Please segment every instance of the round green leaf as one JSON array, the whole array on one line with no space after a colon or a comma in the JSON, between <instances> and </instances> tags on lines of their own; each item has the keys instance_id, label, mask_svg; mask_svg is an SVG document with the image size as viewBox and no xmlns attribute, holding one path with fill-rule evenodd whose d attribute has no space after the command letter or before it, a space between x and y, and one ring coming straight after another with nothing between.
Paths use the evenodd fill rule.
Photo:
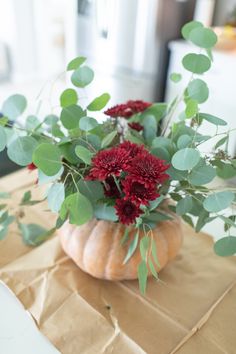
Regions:
<instances>
[{"instance_id":1,"label":"round green leaf","mask_svg":"<svg viewBox=\"0 0 236 354\"><path fill-rule=\"evenodd\" d=\"M87 109L90 111L98 111L104 108L110 99L110 95L107 93L105 93L100 96L96 98L88 105Z\"/></svg>"},{"instance_id":2,"label":"round green leaf","mask_svg":"<svg viewBox=\"0 0 236 354\"><path fill-rule=\"evenodd\" d=\"M60 119L64 127L68 129L73 129L78 127L80 118L85 116L85 113L81 107L77 105L71 105L71 106L63 108L61 114Z\"/></svg>"},{"instance_id":3,"label":"round green leaf","mask_svg":"<svg viewBox=\"0 0 236 354\"><path fill-rule=\"evenodd\" d=\"M44 123L51 126L57 123L59 119L56 115L51 114L51 115L46 116L44 120Z\"/></svg>"},{"instance_id":4,"label":"round green leaf","mask_svg":"<svg viewBox=\"0 0 236 354\"><path fill-rule=\"evenodd\" d=\"M187 23L182 27L181 32L183 37L187 40L189 39L190 32L196 28L202 28L203 26L204 25L200 22L196 21L192 21Z\"/></svg>"},{"instance_id":5,"label":"round green leaf","mask_svg":"<svg viewBox=\"0 0 236 354\"><path fill-rule=\"evenodd\" d=\"M183 134L185 135L181 135L177 141L177 145L178 149L182 149L187 147L192 143L192 139L189 135Z\"/></svg>"},{"instance_id":6,"label":"round green leaf","mask_svg":"<svg viewBox=\"0 0 236 354\"><path fill-rule=\"evenodd\" d=\"M20 137L12 141L8 148L7 152L8 156L12 161L21 166L25 166L31 163L33 154L38 144L38 143L34 138L26 136L27 137Z\"/></svg>"},{"instance_id":7,"label":"round green leaf","mask_svg":"<svg viewBox=\"0 0 236 354\"><path fill-rule=\"evenodd\" d=\"M0 152L4 150L6 146L7 142L7 137L4 129L1 125L0 127Z\"/></svg>"},{"instance_id":8,"label":"round green leaf","mask_svg":"<svg viewBox=\"0 0 236 354\"><path fill-rule=\"evenodd\" d=\"M214 250L216 254L223 257L230 256L234 255L236 252L236 237L234 236L229 236L218 240L214 245Z\"/></svg>"},{"instance_id":9,"label":"round green leaf","mask_svg":"<svg viewBox=\"0 0 236 354\"><path fill-rule=\"evenodd\" d=\"M98 126L98 123L96 119L89 117L82 117L79 122L79 128L84 131L89 131L93 129L97 126Z\"/></svg>"},{"instance_id":10,"label":"round green leaf","mask_svg":"<svg viewBox=\"0 0 236 354\"><path fill-rule=\"evenodd\" d=\"M178 170L190 170L195 166L196 166L200 159L200 155L199 151L192 148L185 148L176 152L172 158L172 166Z\"/></svg>"},{"instance_id":11,"label":"round green leaf","mask_svg":"<svg viewBox=\"0 0 236 354\"><path fill-rule=\"evenodd\" d=\"M159 147L152 149L151 152L153 155L159 158L168 162L170 161L170 154L166 148L162 147Z\"/></svg>"},{"instance_id":12,"label":"round green leaf","mask_svg":"<svg viewBox=\"0 0 236 354\"><path fill-rule=\"evenodd\" d=\"M91 204L89 200L84 196L80 193L78 192L68 196L63 203L60 212L60 216L63 220L68 216L69 216L69 220L71 224L81 225L89 221L93 216L93 209Z\"/></svg>"},{"instance_id":13,"label":"round green leaf","mask_svg":"<svg viewBox=\"0 0 236 354\"><path fill-rule=\"evenodd\" d=\"M75 58L69 62L69 64L67 66L67 71L74 70L78 69L86 60L86 58L84 57L77 57Z\"/></svg>"},{"instance_id":14,"label":"round green leaf","mask_svg":"<svg viewBox=\"0 0 236 354\"><path fill-rule=\"evenodd\" d=\"M77 87L81 87L82 88L86 86L91 83L94 77L94 73L93 70L86 66L82 66L84 67L80 67L73 72L71 79L72 83Z\"/></svg>"},{"instance_id":15,"label":"round green leaf","mask_svg":"<svg viewBox=\"0 0 236 354\"><path fill-rule=\"evenodd\" d=\"M188 93L188 94L191 98L195 100L199 103L201 103L205 102L208 98L209 94L209 90L206 83L203 80L199 79L195 79L190 82L187 89Z\"/></svg>"},{"instance_id":16,"label":"round green leaf","mask_svg":"<svg viewBox=\"0 0 236 354\"><path fill-rule=\"evenodd\" d=\"M64 184L62 183L54 183L50 188L47 194L47 199L49 207L52 212L59 212L60 209L63 202L65 198L65 191Z\"/></svg>"},{"instance_id":17,"label":"round green leaf","mask_svg":"<svg viewBox=\"0 0 236 354\"><path fill-rule=\"evenodd\" d=\"M172 73L170 76L170 80L174 82L175 83L177 83L181 80L182 76L181 74L177 73Z\"/></svg>"},{"instance_id":18,"label":"round green leaf","mask_svg":"<svg viewBox=\"0 0 236 354\"><path fill-rule=\"evenodd\" d=\"M205 49L214 47L217 42L217 37L213 30L212 30L208 28L200 27L196 27L198 28L195 28L190 32L188 37L191 42L200 47Z\"/></svg>"},{"instance_id":19,"label":"round green leaf","mask_svg":"<svg viewBox=\"0 0 236 354\"><path fill-rule=\"evenodd\" d=\"M203 74L204 72L208 71L211 66L211 63L208 57L202 54L199 54L191 53L186 55L185 55L182 61L182 63L185 69L193 73L199 74Z\"/></svg>"},{"instance_id":20,"label":"round green leaf","mask_svg":"<svg viewBox=\"0 0 236 354\"><path fill-rule=\"evenodd\" d=\"M95 150L99 150L101 147L101 140L99 136L94 134L91 134L87 135L87 142L94 147Z\"/></svg>"},{"instance_id":21,"label":"round green leaf","mask_svg":"<svg viewBox=\"0 0 236 354\"><path fill-rule=\"evenodd\" d=\"M204 209L210 212L218 212L225 209L230 206L234 199L234 193L233 193L230 191L224 191L222 192L214 193L210 195L205 199L203 203Z\"/></svg>"},{"instance_id":22,"label":"round green leaf","mask_svg":"<svg viewBox=\"0 0 236 354\"><path fill-rule=\"evenodd\" d=\"M110 145L110 144L113 140L117 134L117 131L112 131L112 132L105 136L102 141L101 146L101 148L104 148Z\"/></svg>"},{"instance_id":23,"label":"round green leaf","mask_svg":"<svg viewBox=\"0 0 236 354\"><path fill-rule=\"evenodd\" d=\"M33 161L36 166L45 174L48 176L53 176L57 174L60 170L62 166L60 149L55 145L54 145L47 143L43 143L38 146L34 152L33 157Z\"/></svg>"},{"instance_id":24,"label":"round green leaf","mask_svg":"<svg viewBox=\"0 0 236 354\"><path fill-rule=\"evenodd\" d=\"M52 235L52 231L54 231L53 229L48 231L46 229L39 225L35 224L19 224L20 232L21 230L23 240L25 244L32 246L37 246L41 244L43 242L50 236Z\"/></svg>"},{"instance_id":25,"label":"round green leaf","mask_svg":"<svg viewBox=\"0 0 236 354\"><path fill-rule=\"evenodd\" d=\"M190 183L194 185L199 186L206 184L210 182L214 179L216 175L216 171L215 170L212 166L208 165L200 165L199 167L197 166L194 168L192 170L189 175L189 177L188 179Z\"/></svg>"},{"instance_id":26,"label":"round green leaf","mask_svg":"<svg viewBox=\"0 0 236 354\"><path fill-rule=\"evenodd\" d=\"M193 206L192 200L191 196L186 196L186 197L182 199L179 201L178 202L176 206L176 213L179 215L183 215L191 211L191 210Z\"/></svg>"},{"instance_id":27,"label":"round green leaf","mask_svg":"<svg viewBox=\"0 0 236 354\"><path fill-rule=\"evenodd\" d=\"M195 116L198 112L198 102L196 100L190 99L187 102L185 112L186 118L191 118Z\"/></svg>"},{"instance_id":28,"label":"round green leaf","mask_svg":"<svg viewBox=\"0 0 236 354\"><path fill-rule=\"evenodd\" d=\"M230 164L225 164L225 163L221 166L223 167L217 167L216 170L217 176L223 179L229 179L234 177L235 175L236 177L236 168Z\"/></svg>"},{"instance_id":29,"label":"round green leaf","mask_svg":"<svg viewBox=\"0 0 236 354\"><path fill-rule=\"evenodd\" d=\"M75 151L76 155L86 164L90 165L91 163L91 159L93 155L93 153L92 153L86 148L82 146L78 145L77 147L76 145Z\"/></svg>"},{"instance_id":30,"label":"round green leaf","mask_svg":"<svg viewBox=\"0 0 236 354\"><path fill-rule=\"evenodd\" d=\"M16 94L11 96L3 103L2 110L2 111L4 115L5 116L12 120L14 120L22 114L26 108L27 104L26 98L22 95Z\"/></svg>"},{"instance_id":31,"label":"round green leaf","mask_svg":"<svg viewBox=\"0 0 236 354\"><path fill-rule=\"evenodd\" d=\"M67 107L72 105L76 105L77 101L78 101L78 97L77 92L73 89L70 88L63 91L60 97L60 101L61 107Z\"/></svg>"}]
</instances>

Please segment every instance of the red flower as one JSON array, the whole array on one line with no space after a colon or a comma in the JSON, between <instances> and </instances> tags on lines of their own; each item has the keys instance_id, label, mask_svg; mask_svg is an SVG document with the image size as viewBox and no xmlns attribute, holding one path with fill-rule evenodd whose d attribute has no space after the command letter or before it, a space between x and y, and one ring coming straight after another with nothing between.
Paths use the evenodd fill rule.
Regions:
<instances>
[{"instance_id":1,"label":"red flower","mask_svg":"<svg viewBox=\"0 0 236 354\"><path fill-rule=\"evenodd\" d=\"M143 100L129 100L128 102L124 104L120 104L113 107L105 111L104 113L109 116L114 118L121 117L125 118L129 118L134 114L142 112L150 106L152 105L151 103L142 101Z\"/></svg>"},{"instance_id":2,"label":"red flower","mask_svg":"<svg viewBox=\"0 0 236 354\"><path fill-rule=\"evenodd\" d=\"M131 142L129 141L125 141L118 146L128 152L130 157L133 158L139 154L142 153L147 152L144 147L143 145L139 145Z\"/></svg>"},{"instance_id":3,"label":"red flower","mask_svg":"<svg viewBox=\"0 0 236 354\"><path fill-rule=\"evenodd\" d=\"M133 123L128 123L128 125L130 128L139 132L143 130L143 126L137 122L131 122Z\"/></svg>"},{"instance_id":4,"label":"red flower","mask_svg":"<svg viewBox=\"0 0 236 354\"><path fill-rule=\"evenodd\" d=\"M27 168L28 170L32 171L38 168L37 167L33 162L29 164L28 163Z\"/></svg>"},{"instance_id":5,"label":"red flower","mask_svg":"<svg viewBox=\"0 0 236 354\"><path fill-rule=\"evenodd\" d=\"M136 218L137 217L142 213L141 209L133 203L131 201L122 199L117 199L115 207L116 211L117 216L118 214L119 220L120 222L127 225L134 223Z\"/></svg>"},{"instance_id":6,"label":"red flower","mask_svg":"<svg viewBox=\"0 0 236 354\"><path fill-rule=\"evenodd\" d=\"M169 175L164 172L169 168L169 165L164 165L164 161L151 154L147 152L144 152L135 157L127 168L126 170L137 182L144 183L146 187L150 187L157 184L162 184L165 180L169 178Z\"/></svg>"},{"instance_id":7,"label":"red flower","mask_svg":"<svg viewBox=\"0 0 236 354\"><path fill-rule=\"evenodd\" d=\"M104 194L108 197L120 197L120 193L119 189L118 189L113 177L111 176L105 180Z\"/></svg>"},{"instance_id":8,"label":"red flower","mask_svg":"<svg viewBox=\"0 0 236 354\"><path fill-rule=\"evenodd\" d=\"M123 149L115 147L107 150L100 151L93 157L92 162L92 167L86 179L93 180L97 179L102 181L107 179L111 175L119 176L122 170L126 168L129 160L129 153Z\"/></svg>"},{"instance_id":9,"label":"red flower","mask_svg":"<svg viewBox=\"0 0 236 354\"><path fill-rule=\"evenodd\" d=\"M149 187L145 186L145 183L141 183L140 181L136 181L132 176L128 176L122 183L124 188L123 190L125 194L125 200L129 200L134 203L138 205L142 204L144 205L148 205L149 201L154 200L160 195L157 192L156 185L149 186Z\"/></svg>"}]
</instances>

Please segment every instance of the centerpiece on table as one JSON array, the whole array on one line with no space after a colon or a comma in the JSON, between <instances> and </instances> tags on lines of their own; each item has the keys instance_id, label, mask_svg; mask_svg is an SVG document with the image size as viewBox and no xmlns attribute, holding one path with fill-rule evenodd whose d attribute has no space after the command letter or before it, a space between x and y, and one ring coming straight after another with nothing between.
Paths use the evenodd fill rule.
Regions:
<instances>
[{"instance_id":1,"label":"centerpiece on table","mask_svg":"<svg viewBox=\"0 0 236 354\"><path fill-rule=\"evenodd\" d=\"M26 98L17 94L8 98L2 105L3 116L0 120L0 151L7 147L7 153L10 159L19 165L38 170L38 184L48 184L46 196L50 210L59 215L56 223L49 232L37 224L24 224L19 212L16 217L8 214L6 203L0 204L0 240L7 235L9 225L16 219L24 241L30 245L39 245L57 229L65 252L84 270L95 277L115 280L139 278L141 292L145 292L147 278L150 273L158 280L158 271L165 266L168 261L177 255L182 242L181 218L195 228L198 233L205 224L217 218L222 220L228 235L217 241L214 246L217 255L226 256L236 253L236 237L230 233L235 227L235 215L228 213L228 208L235 203L235 189L227 187L215 187L207 185L217 176L227 179L236 175L236 161L228 154L228 146L230 131L223 119L202 111L201 106L208 98L209 90L202 76L213 65L212 50L217 41L215 33L198 22L190 22L182 28L183 37L199 48L199 52L188 53L182 60L183 68L189 72L189 81L185 89L170 103L151 103L138 100L132 100L105 110L106 119L102 122L93 118L93 112L103 110L111 97L106 92L85 106L81 107L76 89L68 88L60 95L61 112L59 116L51 113L45 117L27 116L24 125L19 118L26 109ZM83 88L92 82L95 73L85 64L85 57L77 57L68 64L67 71L72 73L71 78L72 84L77 88ZM33 200L29 191L22 196L21 207L35 204L40 201ZM202 154L200 147L213 138L216 140L213 150ZM181 80L181 74L173 73L170 79L176 83ZM207 124L215 126L215 134L208 135ZM182 114L177 115L176 109L181 104L183 108ZM205 125L205 135L200 132ZM8 195L1 193L2 198Z\"/></svg>"}]
</instances>

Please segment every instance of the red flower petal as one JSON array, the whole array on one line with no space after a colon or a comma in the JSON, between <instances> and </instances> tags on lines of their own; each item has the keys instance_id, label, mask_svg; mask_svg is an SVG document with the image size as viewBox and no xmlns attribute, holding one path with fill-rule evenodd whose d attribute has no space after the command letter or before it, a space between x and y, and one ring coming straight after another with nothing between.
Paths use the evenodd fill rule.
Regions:
<instances>
[{"instance_id":1,"label":"red flower petal","mask_svg":"<svg viewBox=\"0 0 236 354\"><path fill-rule=\"evenodd\" d=\"M152 105L151 103L142 101L143 100L129 100L128 102L124 104L120 104L110 108L104 112L107 115L114 118L121 117L125 118L129 118L134 114L142 112L150 106Z\"/></svg>"},{"instance_id":2,"label":"red flower petal","mask_svg":"<svg viewBox=\"0 0 236 354\"><path fill-rule=\"evenodd\" d=\"M31 171L37 169L37 167L33 162L27 165L27 169Z\"/></svg>"},{"instance_id":3,"label":"red flower petal","mask_svg":"<svg viewBox=\"0 0 236 354\"><path fill-rule=\"evenodd\" d=\"M130 128L139 132L143 130L144 129L142 125L137 122L131 122L133 123L128 123L128 125Z\"/></svg>"},{"instance_id":4,"label":"red flower petal","mask_svg":"<svg viewBox=\"0 0 236 354\"><path fill-rule=\"evenodd\" d=\"M144 205L148 205L149 201L154 200L158 197L160 196L158 195L156 185L154 185L147 187L145 184L135 180L132 176L128 176L122 183L124 188L123 190L125 194L125 200L129 200L138 205L142 204Z\"/></svg>"},{"instance_id":5,"label":"red flower petal","mask_svg":"<svg viewBox=\"0 0 236 354\"><path fill-rule=\"evenodd\" d=\"M141 209L133 203L131 201L122 199L117 199L115 207L116 211L117 216L118 214L119 220L120 222L127 225L134 223L136 218L142 213Z\"/></svg>"}]
</instances>

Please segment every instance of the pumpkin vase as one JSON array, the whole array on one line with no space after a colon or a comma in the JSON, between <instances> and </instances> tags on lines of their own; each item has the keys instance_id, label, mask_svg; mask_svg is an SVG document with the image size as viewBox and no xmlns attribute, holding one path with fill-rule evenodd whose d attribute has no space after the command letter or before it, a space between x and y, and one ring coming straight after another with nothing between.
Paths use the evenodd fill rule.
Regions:
<instances>
[{"instance_id":1,"label":"pumpkin vase","mask_svg":"<svg viewBox=\"0 0 236 354\"><path fill-rule=\"evenodd\" d=\"M137 279L138 277L137 271L138 265L141 261L139 245L134 253L127 263L123 263L130 244L137 230L131 229L129 233L129 240L122 246L121 241L125 231L125 225L109 221L94 219L83 225L79 226L72 225L66 222L58 231L62 246L65 252L82 270L96 278L111 280L116 281L120 280ZM159 265L155 270L160 271L168 262L176 257L182 244L183 236L180 219L174 213L173 219L160 222L152 231L152 236L155 241L156 249ZM139 238L139 242L144 237L144 233L140 231Z\"/></svg>"}]
</instances>

